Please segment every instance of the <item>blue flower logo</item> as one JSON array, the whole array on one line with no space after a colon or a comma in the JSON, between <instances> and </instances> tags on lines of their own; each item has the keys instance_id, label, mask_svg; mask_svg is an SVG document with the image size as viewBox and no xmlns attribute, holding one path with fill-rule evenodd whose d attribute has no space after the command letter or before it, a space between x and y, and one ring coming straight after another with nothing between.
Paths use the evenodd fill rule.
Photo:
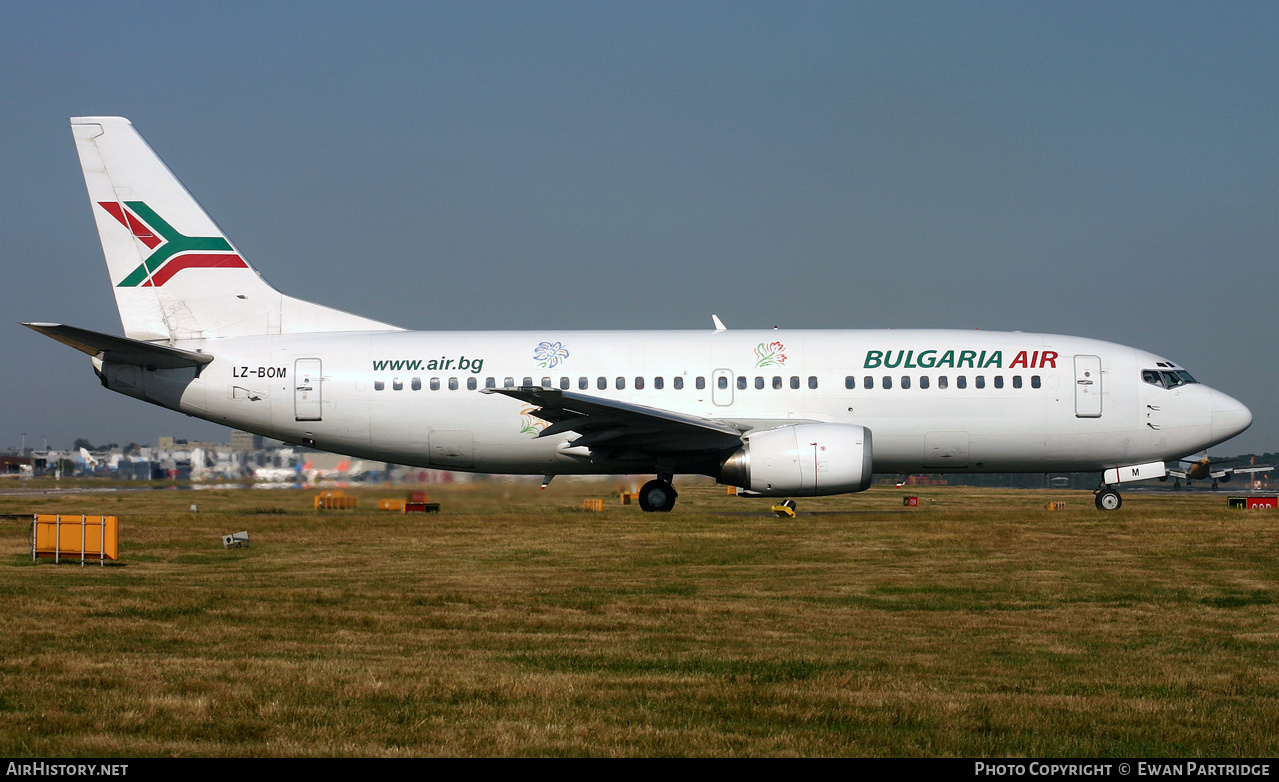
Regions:
<instances>
[{"instance_id":1,"label":"blue flower logo","mask_svg":"<svg viewBox=\"0 0 1279 782\"><path fill-rule=\"evenodd\" d=\"M569 351L563 346L561 342L541 342L536 348L534 352L534 359L540 362L538 366L544 368L552 368L557 366L569 356Z\"/></svg>"}]
</instances>

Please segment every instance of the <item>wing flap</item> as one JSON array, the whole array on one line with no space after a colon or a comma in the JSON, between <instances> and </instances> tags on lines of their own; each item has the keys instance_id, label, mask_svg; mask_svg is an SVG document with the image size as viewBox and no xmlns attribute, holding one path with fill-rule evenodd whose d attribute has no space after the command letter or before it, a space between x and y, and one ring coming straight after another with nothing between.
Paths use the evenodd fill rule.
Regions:
<instances>
[{"instance_id":1,"label":"wing flap","mask_svg":"<svg viewBox=\"0 0 1279 782\"><path fill-rule=\"evenodd\" d=\"M695 454L721 450L739 445L743 428L732 423L565 391L532 386L486 389L484 393L505 395L538 407L532 414L552 423L537 436L544 437L575 433L579 436L567 444L571 447L583 446L591 449L624 450L659 455Z\"/></svg>"}]
</instances>

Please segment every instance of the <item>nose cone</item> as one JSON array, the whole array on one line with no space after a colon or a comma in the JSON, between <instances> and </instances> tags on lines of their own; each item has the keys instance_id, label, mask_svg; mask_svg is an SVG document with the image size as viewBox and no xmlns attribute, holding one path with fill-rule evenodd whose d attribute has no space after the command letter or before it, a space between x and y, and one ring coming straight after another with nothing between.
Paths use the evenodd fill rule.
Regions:
<instances>
[{"instance_id":1,"label":"nose cone","mask_svg":"<svg viewBox=\"0 0 1279 782\"><path fill-rule=\"evenodd\" d=\"M1249 409L1240 402L1225 394L1214 390L1211 399L1211 420L1212 440L1220 442L1239 434L1245 430L1251 425L1253 418Z\"/></svg>"}]
</instances>

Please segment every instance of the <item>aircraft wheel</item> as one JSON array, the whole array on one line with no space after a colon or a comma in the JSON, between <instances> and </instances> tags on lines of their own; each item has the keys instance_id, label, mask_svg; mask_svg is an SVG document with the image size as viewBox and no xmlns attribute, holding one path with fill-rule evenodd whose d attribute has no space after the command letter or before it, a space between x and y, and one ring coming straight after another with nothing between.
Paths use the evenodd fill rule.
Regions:
<instances>
[{"instance_id":1,"label":"aircraft wheel","mask_svg":"<svg viewBox=\"0 0 1279 782\"><path fill-rule=\"evenodd\" d=\"M1116 510L1122 506L1122 499L1119 493L1112 489L1108 488L1096 493L1095 502L1097 508L1104 511L1111 511Z\"/></svg>"},{"instance_id":2,"label":"aircraft wheel","mask_svg":"<svg viewBox=\"0 0 1279 782\"><path fill-rule=\"evenodd\" d=\"M671 483L661 480L648 481L639 491L639 504L644 512L668 512L673 509L678 495Z\"/></svg>"}]
</instances>

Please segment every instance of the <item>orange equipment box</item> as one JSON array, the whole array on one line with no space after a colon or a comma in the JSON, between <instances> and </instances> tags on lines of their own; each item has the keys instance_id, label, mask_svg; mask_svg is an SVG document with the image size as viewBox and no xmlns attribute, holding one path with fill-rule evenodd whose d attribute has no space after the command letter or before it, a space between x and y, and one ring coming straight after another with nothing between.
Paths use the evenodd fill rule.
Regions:
<instances>
[{"instance_id":1,"label":"orange equipment box","mask_svg":"<svg viewBox=\"0 0 1279 782\"><path fill-rule=\"evenodd\" d=\"M336 491L327 491L321 492L314 497L314 505L315 509L349 509L358 507L358 497L347 497L343 491L338 490Z\"/></svg>"},{"instance_id":2,"label":"orange equipment box","mask_svg":"<svg viewBox=\"0 0 1279 782\"><path fill-rule=\"evenodd\" d=\"M57 563L62 556L79 556L82 566L89 557L97 558L102 565L106 559L118 560L118 517L50 514L34 514L31 536L33 562L39 557L53 557Z\"/></svg>"}]
</instances>

